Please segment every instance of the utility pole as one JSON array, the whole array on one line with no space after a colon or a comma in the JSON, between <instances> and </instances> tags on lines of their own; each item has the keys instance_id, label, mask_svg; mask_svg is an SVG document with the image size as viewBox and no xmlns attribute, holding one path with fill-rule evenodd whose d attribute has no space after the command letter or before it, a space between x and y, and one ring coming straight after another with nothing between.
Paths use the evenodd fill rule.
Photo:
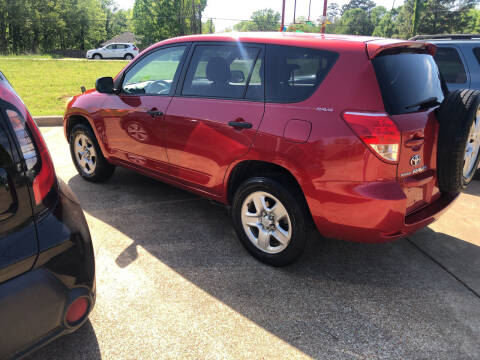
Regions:
<instances>
[{"instance_id":1,"label":"utility pole","mask_svg":"<svg viewBox=\"0 0 480 360\"><path fill-rule=\"evenodd\" d=\"M309 0L309 4L308 17L308 21L310 21L311 9L311 0Z\"/></svg>"},{"instance_id":2,"label":"utility pole","mask_svg":"<svg viewBox=\"0 0 480 360\"><path fill-rule=\"evenodd\" d=\"M417 33L418 25L418 21L420 13L421 2L419 0L415 0L414 2L414 6L413 23L412 35L415 36Z\"/></svg>"},{"instance_id":3,"label":"utility pole","mask_svg":"<svg viewBox=\"0 0 480 360\"><path fill-rule=\"evenodd\" d=\"M294 3L294 11L293 20L293 24L296 24L296 4L297 0L295 0Z\"/></svg>"},{"instance_id":4,"label":"utility pole","mask_svg":"<svg viewBox=\"0 0 480 360\"><path fill-rule=\"evenodd\" d=\"M285 23L285 4L286 0L283 0L282 10L281 27L280 31L284 31Z\"/></svg>"},{"instance_id":5,"label":"utility pole","mask_svg":"<svg viewBox=\"0 0 480 360\"><path fill-rule=\"evenodd\" d=\"M321 33L324 34L325 34L325 29L327 18L326 19L327 11L327 4L328 0L324 0L323 16L322 20Z\"/></svg>"}]
</instances>

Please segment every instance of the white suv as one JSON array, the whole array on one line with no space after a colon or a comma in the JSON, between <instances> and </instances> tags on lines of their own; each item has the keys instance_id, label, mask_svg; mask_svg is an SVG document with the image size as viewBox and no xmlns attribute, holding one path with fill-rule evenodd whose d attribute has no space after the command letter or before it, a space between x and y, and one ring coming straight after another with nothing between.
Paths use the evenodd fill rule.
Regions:
<instances>
[{"instance_id":1,"label":"white suv","mask_svg":"<svg viewBox=\"0 0 480 360\"><path fill-rule=\"evenodd\" d=\"M131 60L139 54L139 50L134 44L126 43L112 43L100 48L87 51L86 56L87 59L92 59L97 60L109 58Z\"/></svg>"}]
</instances>

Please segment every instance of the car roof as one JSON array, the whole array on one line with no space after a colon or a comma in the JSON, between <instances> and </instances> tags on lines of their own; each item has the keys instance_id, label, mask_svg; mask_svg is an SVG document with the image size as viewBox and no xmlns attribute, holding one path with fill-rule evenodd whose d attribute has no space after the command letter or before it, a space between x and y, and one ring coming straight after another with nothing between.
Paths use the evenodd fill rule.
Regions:
<instances>
[{"instance_id":1,"label":"car roof","mask_svg":"<svg viewBox=\"0 0 480 360\"><path fill-rule=\"evenodd\" d=\"M366 43L372 49L388 46L393 46L403 44L417 44L420 42L393 39L389 39L366 36L330 34L308 33L280 32L227 32L229 33L213 34L190 35L168 39L155 44L144 50L143 53L147 52L157 47L176 43L209 41L210 42L242 42L285 45L318 48L335 51L350 50L354 49L356 50L365 51Z\"/></svg>"}]
</instances>

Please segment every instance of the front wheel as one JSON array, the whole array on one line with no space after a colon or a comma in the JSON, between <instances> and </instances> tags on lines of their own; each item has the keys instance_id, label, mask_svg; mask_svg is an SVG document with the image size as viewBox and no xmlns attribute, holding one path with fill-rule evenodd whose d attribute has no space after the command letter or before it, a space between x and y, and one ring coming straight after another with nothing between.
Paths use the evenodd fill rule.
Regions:
<instances>
[{"instance_id":1,"label":"front wheel","mask_svg":"<svg viewBox=\"0 0 480 360\"><path fill-rule=\"evenodd\" d=\"M116 167L107 162L102 153L95 136L90 128L82 124L76 124L72 130L69 137L71 156L75 166L80 175L86 180L93 182L101 182L105 181L111 177Z\"/></svg>"},{"instance_id":2,"label":"front wheel","mask_svg":"<svg viewBox=\"0 0 480 360\"><path fill-rule=\"evenodd\" d=\"M238 236L242 243L253 256L264 263L275 266L285 266L297 260L302 254L306 244L307 237L306 214L301 197L295 190L269 178L263 177L255 177L246 181L240 186L235 195L232 207L232 216L235 229Z\"/></svg>"},{"instance_id":3,"label":"front wheel","mask_svg":"<svg viewBox=\"0 0 480 360\"><path fill-rule=\"evenodd\" d=\"M99 54L95 54L93 57L94 60L101 60L102 58L103 57Z\"/></svg>"}]
</instances>

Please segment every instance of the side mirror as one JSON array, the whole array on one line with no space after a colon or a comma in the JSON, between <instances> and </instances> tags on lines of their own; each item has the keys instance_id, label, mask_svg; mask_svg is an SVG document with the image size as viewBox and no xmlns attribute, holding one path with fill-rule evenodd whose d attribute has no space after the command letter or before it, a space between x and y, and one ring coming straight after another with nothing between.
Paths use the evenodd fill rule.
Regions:
<instances>
[{"instance_id":1,"label":"side mirror","mask_svg":"<svg viewBox=\"0 0 480 360\"><path fill-rule=\"evenodd\" d=\"M102 77L98 79L97 78L95 86L96 90L100 93L105 93L109 94L110 93L114 93L114 85L113 78L111 77Z\"/></svg>"},{"instance_id":2,"label":"side mirror","mask_svg":"<svg viewBox=\"0 0 480 360\"><path fill-rule=\"evenodd\" d=\"M230 82L235 83L243 83L245 80L245 76L242 70L232 70L230 74Z\"/></svg>"}]
</instances>

